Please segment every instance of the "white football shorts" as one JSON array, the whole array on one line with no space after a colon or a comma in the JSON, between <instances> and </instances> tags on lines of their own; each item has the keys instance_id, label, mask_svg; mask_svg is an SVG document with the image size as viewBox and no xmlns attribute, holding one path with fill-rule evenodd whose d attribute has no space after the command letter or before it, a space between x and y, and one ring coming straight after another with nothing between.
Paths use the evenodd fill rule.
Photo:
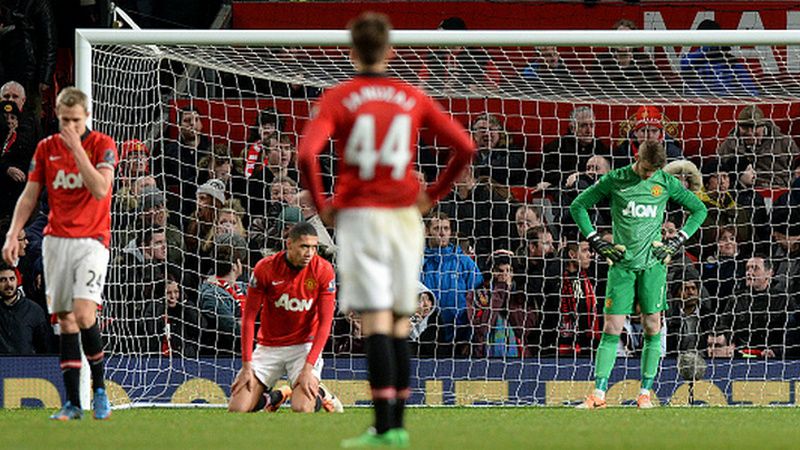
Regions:
<instances>
[{"instance_id":1,"label":"white football shorts","mask_svg":"<svg viewBox=\"0 0 800 450\"><path fill-rule=\"evenodd\" d=\"M109 258L109 250L96 239L86 238L65 238L45 235L42 248L47 302L49 313L69 312L73 311L73 302L75 298L90 300L101 306Z\"/></svg>"},{"instance_id":2,"label":"white football shorts","mask_svg":"<svg viewBox=\"0 0 800 450\"><path fill-rule=\"evenodd\" d=\"M286 375L290 386L292 386L303 368L313 343L305 343L296 345L276 347L257 345L252 357L252 368L257 379L268 388L273 388L276 382ZM313 367L312 372L316 378L320 380L323 367L323 360L320 355Z\"/></svg>"},{"instance_id":3,"label":"white football shorts","mask_svg":"<svg viewBox=\"0 0 800 450\"><path fill-rule=\"evenodd\" d=\"M390 310L399 315L412 315L417 309L418 281L422 264L424 245L424 225L417 207L391 209L385 208L360 208L344 209L338 212L336 218L336 237L339 250L337 257L337 272L340 279L340 309L345 312L353 311L360 312Z\"/></svg>"}]
</instances>

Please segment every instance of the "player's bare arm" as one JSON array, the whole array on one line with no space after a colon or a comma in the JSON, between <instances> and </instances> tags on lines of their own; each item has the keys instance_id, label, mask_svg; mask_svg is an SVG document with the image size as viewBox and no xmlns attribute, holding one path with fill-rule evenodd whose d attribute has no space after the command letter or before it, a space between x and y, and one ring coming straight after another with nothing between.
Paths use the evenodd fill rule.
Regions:
<instances>
[{"instance_id":1,"label":"player's bare arm","mask_svg":"<svg viewBox=\"0 0 800 450\"><path fill-rule=\"evenodd\" d=\"M19 242L17 237L34 210L42 189L41 184L37 182L28 181L19 199L15 208L10 228L6 236L2 252L4 261L9 264L14 265L19 257Z\"/></svg>"},{"instance_id":2,"label":"player's bare arm","mask_svg":"<svg viewBox=\"0 0 800 450\"><path fill-rule=\"evenodd\" d=\"M99 200L110 194L113 181L113 169L107 167L95 168L89 158L81 142L80 136L75 128L70 126L64 126L60 133L60 137L64 143L71 151L86 188L87 188L95 199Z\"/></svg>"}]
</instances>

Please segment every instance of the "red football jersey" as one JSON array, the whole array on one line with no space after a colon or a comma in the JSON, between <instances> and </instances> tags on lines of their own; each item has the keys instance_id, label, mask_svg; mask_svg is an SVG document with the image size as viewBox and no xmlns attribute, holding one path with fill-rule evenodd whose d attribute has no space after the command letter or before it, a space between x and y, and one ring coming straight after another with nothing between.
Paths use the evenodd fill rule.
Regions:
<instances>
[{"instance_id":1,"label":"red football jersey","mask_svg":"<svg viewBox=\"0 0 800 450\"><path fill-rule=\"evenodd\" d=\"M315 362L329 336L335 302L336 285L334 269L330 263L317 254L305 268L297 269L288 263L286 252L283 251L265 258L258 262L253 272L248 290L243 319L242 341L243 361L249 361L252 357L252 344L253 324L259 308L261 309L261 325L257 339L259 344L265 346L287 346L315 342L307 360Z\"/></svg>"},{"instance_id":2,"label":"red football jersey","mask_svg":"<svg viewBox=\"0 0 800 450\"><path fill-rule=\"evenodd\" d=\"M59 134L55 134L41 140L37 146L29 172L29 180L40 183L47 190L50 209L48 224L44 230L45 235L69 238L92 238L100 240L107 248L110 244L110 212L112 197L110 193L101 200L96 200L85 186L71 151L65 146ZM114 169L118 161L117 148L112 138L98 131L88 131L82 138L82 145L91 161L97 169L105 167Z\"/></svg>"},{"instance_id":3,"label":"red football jersey","mask_svg":"<svg viewBox=\"0 0 800 450\"><path fill-rule=\"evenodd\" d=\"M371 207L406 207L415 204L418 194L419 184L412 172L417 152L418 129L427 127L445 144L453 147L455 151L449 167L427 191L433 201L448 193L454 179L475 153L474 145L464 129L449 118L434 101L418 89L402 81L376 74L361 74L326 92L319 101L317 116L306 125L298 150L299 163L317 207L321 208L324 202L317 155L323 150L328 139L333 137L338 161L338 174L333 202L334 208Z\"/></svg>"}]
</instances>

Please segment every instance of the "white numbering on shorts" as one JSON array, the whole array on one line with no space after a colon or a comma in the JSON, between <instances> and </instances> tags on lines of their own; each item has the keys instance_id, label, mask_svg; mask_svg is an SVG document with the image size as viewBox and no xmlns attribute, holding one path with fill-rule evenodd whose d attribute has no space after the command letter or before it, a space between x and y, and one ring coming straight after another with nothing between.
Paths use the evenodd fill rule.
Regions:
<instances>
[{"instance_id":1,"label":"white numbering on shorts","mask_svg":"<svg viewBox=\"0 0 800 450\"><path fill-rule=\"evenodd\" d=\"M411 117L406 114L399 114L395 116L386 133L380 149L376 151L375 115L367 114L362 114L357 117L353 126L345 148L345 163L359 167L359 178L363 180L370 180L374 178L376 165L388 166L392 168L391 175L393 179L400 180L405 176L408 164L411 159L410 141L411 133Z\"/></svg>"}]
</instances>

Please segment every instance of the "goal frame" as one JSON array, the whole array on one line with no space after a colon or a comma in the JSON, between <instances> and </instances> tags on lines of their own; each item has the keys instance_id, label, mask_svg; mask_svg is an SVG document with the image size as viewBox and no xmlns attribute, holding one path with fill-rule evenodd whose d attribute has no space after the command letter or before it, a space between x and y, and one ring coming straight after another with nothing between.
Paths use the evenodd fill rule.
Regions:
<instances>
[{"instance_id":1,"label":"goal frame","mask_svg":"<svg viewBox=\"0 0 800 450\"><path fill-rule=\"evenodd\" d=\"M800 53L800 30L628 30L624 31L604 30L467 30L463 31L441 30L391 30L390 41L395 46L461 47L466 46L497 47L530 47L547 46L570 47L604 47L627 46L641 47L716 46L797 46L792 50ZM170 45L265 46L350 46L350 33L346 30L131 30L107 29L77 29L75 49L75 85L88 96L90 108L94 101L92 68L93 46L98 45L138 45L147 46ZM134 403L138 406L170 406L163 404Z\"/></svg>"},{"instance_id":2,"label":"goal frame","mask_svg":"<svg viewBox=\"0 0 800 450\"><path fill-rule=\"evenodd\" d=\"M538 46L593 47L636 46L680 46L693 45L742 46L777 45L800 46L800 30L547 30L391 30L390 42L396 46L436 46L441 47L476 46L515 46L534 47ZM93 45L219 45L242 46L253 45L276 46L346 46L351 43L348 30L142 30L76 29L75 74L76 86L88 95L90 106L92 101L92 77L91 66Z\"/></svg>"}]
</instances>

